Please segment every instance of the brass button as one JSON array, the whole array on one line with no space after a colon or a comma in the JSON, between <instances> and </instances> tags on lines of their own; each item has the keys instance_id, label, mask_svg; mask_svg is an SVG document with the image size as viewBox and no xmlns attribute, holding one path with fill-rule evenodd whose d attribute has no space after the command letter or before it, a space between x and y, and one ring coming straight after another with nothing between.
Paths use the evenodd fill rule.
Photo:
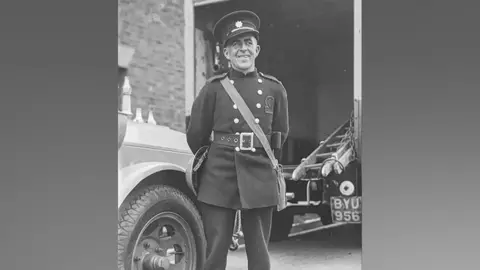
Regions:
<instances>
[{"instance_id":1,"label":"brass button","mask_svg":"<svg viewBox=\"0 0 480 270\"><path fill-rule=\"evenodd\" d=\"M234 104L233 107L235 109L237 109L238 108L236 104Z\"/></svg>"},{"instance_id":2,"label":"brass button","mask_svg":"<svg viewBox=\"0 0 480 270\"><path fill-rule=\"evenodd\" d=\"M239 147L235 147L235 151L238 151L236 152L240 151L240 148Z\"/></svg>"},{"instance_id":3,"label":"brass button","mask_svg":"<svg viewBox=\"0 0 480 270\"><path fill-rule=\"evenodd\" d=\"M256 106L257 108L261 108L261 104L259 103L257 103Z\"/></svg>"},{"instance_id":4,"label":"brass button","mask_svg":"<svg viewBox=\"0 0 480 270\"><path fill-rule=\"evenodd\" d=\"M255 118L255 122L258 124L260 121L258 118Z\"/></svg>"},{"instance_id":5,"label":"brass button","mask_svg":"<svg viewBox=\"0 0 480 270\"><path fill-rule=\"evenodd\" d=\"M234 84L234 81L232 80L229 81L231 82L229 83Z\"/></svg>"},{"instance_id":6,"label":"brass button","mask_svg":"<svg viewBox=\"0 0 480 270\"><path fill-rule=\"evenodd\" d=\"M234 123L239 123L239 119L237 118L235 118L234 121Z\"/></svg>"},{"instance_id":7,"label":"brass button","mask_svg":"<svg viewBox=\"0 0 480 270\"><path fill-rule=\"evenodd\" d=\"M259 83L262 83L263 81L260 77L258 80Z\"/></svg>"},{"instance_id":8,"label":"brass button","mask_svg":"<svg viewBox=\"0 0 480 270\"><path fill-rule=\"evenodd\" d=\"M258 95L262 95L263 93L263 91L261 90L259 90L257 91Z\"/></svg>"}]
</instances>

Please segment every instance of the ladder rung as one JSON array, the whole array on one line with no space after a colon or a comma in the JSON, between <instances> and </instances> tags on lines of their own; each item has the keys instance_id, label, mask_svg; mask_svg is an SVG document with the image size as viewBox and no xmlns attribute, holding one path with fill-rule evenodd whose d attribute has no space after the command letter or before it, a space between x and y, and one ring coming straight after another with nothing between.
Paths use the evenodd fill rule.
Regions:
<instances>
[{"instance_id":1,"label":"ladder rung","mask_svg":"<svg viewBox=\"0 0 480 270\"><path fill-rule=\"evenodd\" d=\"M338 147L342 145L342 143L332 143L334 144L327 145L327 147L331 148L335 147Z\"/></svg>"},{"instance_id":2,"label":"ladder rung","mask_svg":"<svg viewBox=\"0 0 480 270\"><path fill-rule=\"evenodd\" d=\"M317 154L316 157L319 158L325 158L329 157L333 154L335 153L333 152L327 152L329 153L325 153Z\"/></svg>"}]
</instances>

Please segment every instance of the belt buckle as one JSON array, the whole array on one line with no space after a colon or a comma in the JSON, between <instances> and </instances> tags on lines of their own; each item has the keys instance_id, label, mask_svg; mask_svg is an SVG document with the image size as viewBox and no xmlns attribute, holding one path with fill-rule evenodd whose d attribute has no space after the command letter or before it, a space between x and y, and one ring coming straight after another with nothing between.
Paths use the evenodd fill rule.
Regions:
<instances>
[{"instance_id":1,"label":"belt buckle","mask_svg":"<svg viewBox=\"0 0 480 270\"><path fill-rule=\"evenodd\" d=\"M243 132L241 133L240 134L240 147L239 145L240 150L252 150L254 145L254 133L252 132ZM250 142L248 147L244 147L244 138L245 136L250 137Z\"/></svg>"}]
</instances>

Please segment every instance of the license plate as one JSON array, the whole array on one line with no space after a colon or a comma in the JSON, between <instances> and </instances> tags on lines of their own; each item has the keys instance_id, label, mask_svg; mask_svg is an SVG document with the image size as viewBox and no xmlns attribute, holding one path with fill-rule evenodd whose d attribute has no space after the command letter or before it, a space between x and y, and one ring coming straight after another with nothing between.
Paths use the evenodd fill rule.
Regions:
<instances>
[{"instance_id":1,"label":"license plate","mask_svg":"<svg viewBox=\"0 0 480 270\"><path fill-rule=\"evenodd\" d=\"M330 205L332 214L333 222L336 223L362 223L362 202L361 197L355 197L331 197L330 201Z\"/></svg>"}]
</instances>

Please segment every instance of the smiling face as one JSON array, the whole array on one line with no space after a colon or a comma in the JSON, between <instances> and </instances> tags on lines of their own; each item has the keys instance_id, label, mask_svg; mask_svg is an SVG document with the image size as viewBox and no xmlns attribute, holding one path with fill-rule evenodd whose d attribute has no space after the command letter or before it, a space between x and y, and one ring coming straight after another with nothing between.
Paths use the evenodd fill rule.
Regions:
<instances>
[{"instance_id":1,"label":"smiling face","mask_svg":"<svg viewBox=\"0 0 480 270\"><path fill-rule=\"evenodd\" d=\"M256 38L251 34L245 34L231 39L227 43L224 49L224 54L226 58L230 61L232 68L238 71L245 73L250 72L255 70L255 60L258 55L260 51L260 46L259 46Z\"/></svg>"}]
</instances>

